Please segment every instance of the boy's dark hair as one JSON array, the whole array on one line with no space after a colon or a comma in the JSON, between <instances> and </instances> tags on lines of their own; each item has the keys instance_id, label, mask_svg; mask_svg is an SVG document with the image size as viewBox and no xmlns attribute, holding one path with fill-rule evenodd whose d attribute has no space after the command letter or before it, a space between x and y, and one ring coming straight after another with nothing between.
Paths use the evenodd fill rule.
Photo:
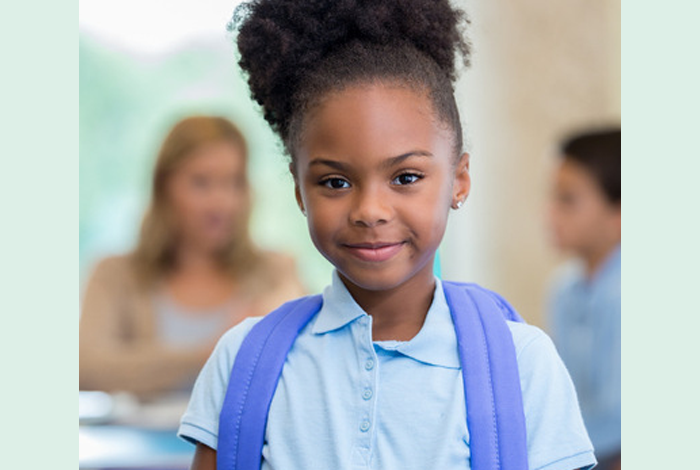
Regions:
<instances>
[{"instance_id":1,"label":"boy's dark hair","mask_svg":"<svg viewBox=\"0 0 700 470\"><path fill-rule=\"evenodd\" d=\"M562 158L574 161L582 165L592 174L608 200L612 204L619 204L621 200L621 128L613 128L579 133L571 136L562 143L560 151Z\"/></svg>"},{"instance_id":2,"label":"boy's dark hair","mask_svg":"<svg viewBox=\"0 0 700 470\"><path fill-rule=\"evenodd\" d=\"M228 27L238 32L237 41L240 56L239 65L247 74L252 96L262 107L265 118L282 139L291 158L307 111L329 93L359 82L394 82L428 94L440 120L454 131L457 154L461 153L462 129L454 97L453 83L456 77L455 55L460 52L465 66L469 65L470 46L462 34L462 28L469 22L464 12L453 8L447 0L253 0L238 7Z\"/></svg>"}]
</instances>

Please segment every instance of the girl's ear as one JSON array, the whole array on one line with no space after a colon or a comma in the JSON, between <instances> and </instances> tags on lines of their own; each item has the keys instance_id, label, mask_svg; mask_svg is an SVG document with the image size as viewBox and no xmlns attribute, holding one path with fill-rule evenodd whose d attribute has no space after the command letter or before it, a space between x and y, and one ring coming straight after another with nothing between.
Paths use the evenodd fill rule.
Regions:
<instances>
[{"instance_id":1,"label":"girl's ear","mask_svg":"<svg viewBox=\"0 0 700 470\"><path fill-rule=\"evenodd\" d=\"M452 207L457 210L464 202L469 194L471 186L471 180L469 170L470 155L466 152L461 155L455 169L452 197Z\"/></svg>"},{"instance_id":2,"label":"girl's ear","mask_svg":"<svg viewBox=\"0 0 700 470\"><path fill-rule=\"evenodd\" d=\"M304 206L303 199L301 193L300 186L295 170L294 164L293 162L289 164L289 169L292 174L294 181L294 188L295 198L300 209L303 215L306 216L306 211Z\"/></svg>"}]
</instances>

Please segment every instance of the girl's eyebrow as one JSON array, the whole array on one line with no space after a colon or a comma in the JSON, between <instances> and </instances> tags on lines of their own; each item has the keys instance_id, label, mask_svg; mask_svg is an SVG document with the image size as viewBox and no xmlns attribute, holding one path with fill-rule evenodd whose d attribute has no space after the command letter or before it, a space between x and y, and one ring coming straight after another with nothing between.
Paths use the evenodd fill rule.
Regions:
<instances>
[{"instance_id":1,"label":"girl's eyebrow","mask_svg":"<svg viewBox=\"0 0 700 470\"><path fill-rule=\"evenodd\" d=\"M388 158L382 163L382 167L387 168L398 165L410 157L415 156L429 157L433 157L433 154L427 151L423 150L415 150L393 157Z\"/></svg>"},{"instance_id":2,"label":"girl's eyebrow","mask_svg":"<svg viewBox=\"0 0 700 470\"><path fill-rule=\"evenodd\" d=\"M382 162L381 166L384 168L389 168L398 165L410 157L414 156L429 157L433 157L433 154L427 151L421 150L414 150L397 156L388 158ZM309 163L309 167L316 165L325 165L338 170L343 171L348 169L348 165L342 162L334 160L322 158L315 158Z\"/></svg>"},{"instance_id":3,"label":"girl's eyebrow","mask_svg":"<svg viewBox=\"0 0 700 470\"><path fill-rule=\"evenodd\" d=\"M321 158L316 158L309 162L309 167L316 165L325 165L338 170L342 171L347 169L347 165L341 162L334 160L327 159Z\"/></svg>"}]
</instances>

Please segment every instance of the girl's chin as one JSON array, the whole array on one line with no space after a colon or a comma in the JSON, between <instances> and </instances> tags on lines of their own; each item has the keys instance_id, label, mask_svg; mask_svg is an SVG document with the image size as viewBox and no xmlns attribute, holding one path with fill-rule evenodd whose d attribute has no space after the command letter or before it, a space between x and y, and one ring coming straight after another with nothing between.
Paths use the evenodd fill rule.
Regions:
<instances>
[{"instance_id":1,"label":"girl's chin","mask_svg":"<svg viewBox=\"0 0 700 470\"><path fill-rule=\"evenodd\" d=\"M413 277L409 275L395 272L385 271L380 269L370 270L349 269L347 270L339 270L340 275L346 283L348 282L358 288L368 291L386 291L397 288L404 284Z\"/></svg>"}]
</instances>

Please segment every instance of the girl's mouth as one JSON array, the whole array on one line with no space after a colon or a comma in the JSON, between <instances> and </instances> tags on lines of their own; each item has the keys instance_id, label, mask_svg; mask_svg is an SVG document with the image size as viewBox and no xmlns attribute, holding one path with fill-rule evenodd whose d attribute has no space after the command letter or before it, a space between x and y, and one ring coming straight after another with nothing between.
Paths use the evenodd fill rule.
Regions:
<instances>
[{"instance_id":1,"label":"girl's mouth","mask_svg":"<svg viewBox=\"0 0 700 470\"><path fill-rule=\"evenodd\" d=\"M343 244L343 247L347 249L351 254L362 261L371 262L380 262L387 261L399 253L405 244L405 242L381 243L369 243L347 244Z\"/></svg>"}]
</instances>

